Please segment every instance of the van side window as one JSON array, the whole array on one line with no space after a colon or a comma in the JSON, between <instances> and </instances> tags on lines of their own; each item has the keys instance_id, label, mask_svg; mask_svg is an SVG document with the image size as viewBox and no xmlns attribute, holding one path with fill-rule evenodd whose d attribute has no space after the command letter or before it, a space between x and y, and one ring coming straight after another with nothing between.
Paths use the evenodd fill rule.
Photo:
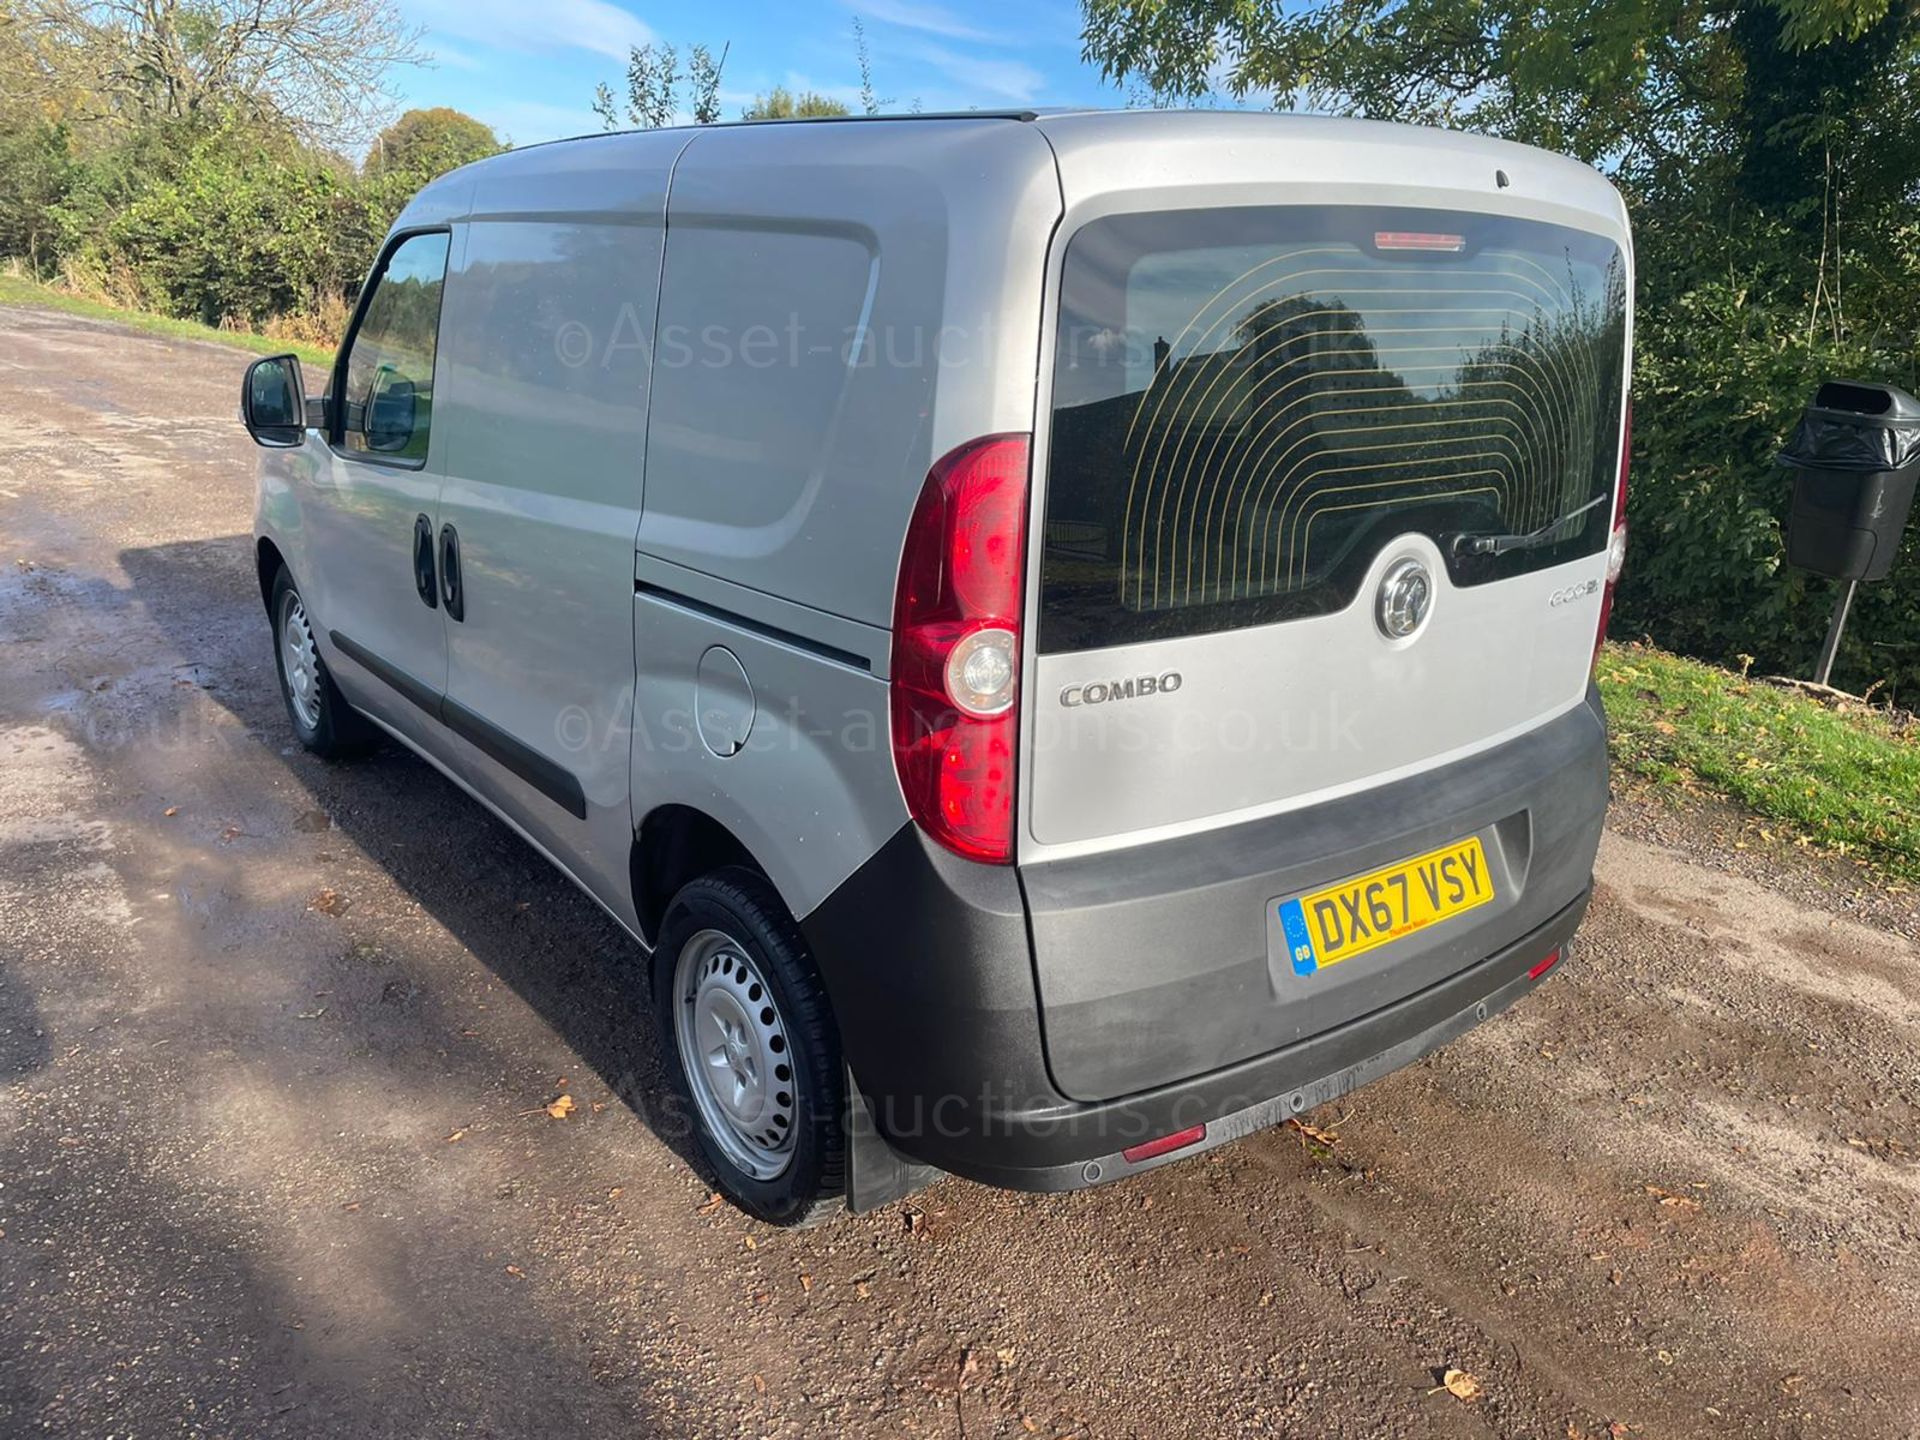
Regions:
<instances>
[{"instance_id":1,"label":"van side window","mask_svg":"<svg viewBox=\"0 0 1920 1440\"><path fill-rule=\"evenodd\" d=\"M410 236L393 249L376 280L345 361L343 444L347 451L414 465L424 463L428 450L437 334L450 238L444 231Z\"/></svg>"}]
</instances>

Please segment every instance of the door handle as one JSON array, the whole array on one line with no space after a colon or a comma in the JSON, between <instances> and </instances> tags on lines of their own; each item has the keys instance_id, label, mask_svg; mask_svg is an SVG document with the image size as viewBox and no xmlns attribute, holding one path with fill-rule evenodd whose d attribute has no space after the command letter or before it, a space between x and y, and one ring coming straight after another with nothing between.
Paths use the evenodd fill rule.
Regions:
<instances>
[{"instance_id":1,"label":"door handle","mask_svg":"<svg viewBox=\"0 0 1920 1440\"><path fill-rule=\"evenodd\" d=\"M458 536L454 527L449 524L442 527L440 535L440 581L441 597L448 617L457 622L464 620L464 605Z\"/></svg>"},{"instance_id":2,"label":"door handle","mask_svg":"<svg viewBox=\"0 0 1920 1440\"><path fill-rule=\"evenodd\" d=\"M422 601L430 608L437 608L439 602L432 521L426 514L419 514L416 519L414 530L413 560L416 589Z\"/></svg>"}]
</instances>

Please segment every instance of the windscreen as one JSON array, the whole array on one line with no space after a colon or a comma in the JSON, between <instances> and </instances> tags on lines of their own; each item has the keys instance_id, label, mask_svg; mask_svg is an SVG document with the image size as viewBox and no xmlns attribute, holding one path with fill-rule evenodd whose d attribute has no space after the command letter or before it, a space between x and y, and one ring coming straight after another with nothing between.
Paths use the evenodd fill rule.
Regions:
<instances>
[{"instance_id":1,"label":"windscreen","mask_svg":"<svg viewBox=\"0 0 1920 1440\"><path fill-rule=\"evenodd\" d=\"M1518 219L1440 211L1351 207L1250 207L1118 215L1089 222L1071 237L1065 256L1055 367L1038 634L1040 651L1078 650L1263 624L1344 609L1382 546L1412 531L1434 538L1457 585L1483 584L1590 555L1605 547L1617 460L1626 304L1625 262L1613 241L1581 231ZM1474 537L1526 537L1525 544L1473 544Z\"/></svg>"}]
</instances>

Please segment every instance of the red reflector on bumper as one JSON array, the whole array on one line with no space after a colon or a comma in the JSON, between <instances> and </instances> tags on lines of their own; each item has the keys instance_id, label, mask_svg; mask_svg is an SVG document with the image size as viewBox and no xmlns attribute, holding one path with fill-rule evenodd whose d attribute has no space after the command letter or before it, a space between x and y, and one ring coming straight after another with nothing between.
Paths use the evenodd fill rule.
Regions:
<instances>
[{"instance_id":1,"label":"red reflector on bumper","mask_svg":"<svg viewBox=\"0 0 1920 1440\"><path fill-rule=\"evenodd\" d=\"M1561 957L1560 949L1556 949L1528 970L1527 975L1530 980L1537 980L1558 963Z\"/></svg>"},{"instance_id":2,"label":"red reflector on bumper","mask_svg":"<svg viewBox=\"0 0 1920 1440\"><path fill-rule=\"evenodd\" d=\"M1138 1163L1197 1143L1206 1137L1207 1129L1205 1124L1201 1124L1122 1150L1123 1158L1130 1163Z\"/></svg>"}]
</instances>

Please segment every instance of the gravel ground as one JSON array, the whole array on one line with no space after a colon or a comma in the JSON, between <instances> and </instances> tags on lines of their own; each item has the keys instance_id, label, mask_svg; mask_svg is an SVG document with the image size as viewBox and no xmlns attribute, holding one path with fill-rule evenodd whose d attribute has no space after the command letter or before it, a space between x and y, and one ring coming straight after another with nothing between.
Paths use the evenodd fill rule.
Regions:
<instances>
[{"instance_id":1,"label":"gravel ground","mask_svg":"<svg viewBox=\"0 0 1920 1440\"><path fill-rule=\"evenodd\" d=\"M1915 903L1849 863L1806 856L1711 802L1623 795L1579 954L1507 1016L1311 1120L1323 1141L1288 1127L1090 1194L1029 1198L948 1180L910 1202L799 1235L759 1228L710 1196L662 1114L660 1075L628 944L592 906L426 765L398 752L332 769L291 746L247 545L253 452L234 419L241 355L44 313L0 309L0 1434L1172 1436L1906 1436L1920 1429L1920 1103L1915 1103L1920 980ZM1475 1400L1440 1388L1449 1367L1478 1379Z\"/></svg>"}]
</instances>

